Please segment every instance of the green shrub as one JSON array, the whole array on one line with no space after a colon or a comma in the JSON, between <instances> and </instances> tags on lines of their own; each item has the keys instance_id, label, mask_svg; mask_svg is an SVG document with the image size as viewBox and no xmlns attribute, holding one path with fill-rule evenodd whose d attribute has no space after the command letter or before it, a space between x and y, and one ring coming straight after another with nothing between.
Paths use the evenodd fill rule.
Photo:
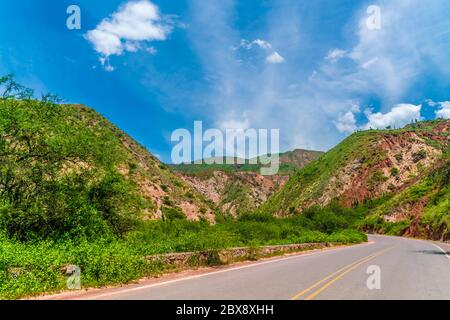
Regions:
<instances>
[{"instance_id":1,"label":"green shrub","mask_svg":"<svg viewBox=\"0 0 450 320\"><path fill-rule=\"evenodd\" d=\"M410 225L411 222L407 220L403 221L395 222L385 222L382 227L382 233L389 235L393 235L400 236L404 234L406 230Z\"/></svg>"},{"instance_id":2,"label":"green shrub","mask_svg":"<svg viewBox=\"0 0 450 320\"><path fill-rule=\"evenodd\" d=\"M426 158L427 156L427 155L426 151L422 149L423 150L419 150L417 153L413 154L413 158L412 158L415 163L416 163Z\"/></svg>"},{"instance_id":3,"label":"green shrub","mask_svg":"<svg viewBox=\"0 0 450 320\"><path fill-rule=\"evenodd\" d=\"M102 124L85 118L94 117L83 109L33 100L22 101L7 99L0 99L0 186L0 227L9 237L25 240L69 237L96 237L112 233L120 235L132 228L134 221L133 213L139 210L143 200L137 195L137 187L117 172L116 166L125 160L125 155L115 134Z\"/></svg>"},{"instance_id":4,"label":"green shrub","mask_svg":"<svg viewBox=\"0 0 450 320\"><path fill-rule=\"evenodd\" d=\"M245 221L264 222L273 222L277 219L272 215L267 213L254 213L250 214L248 213L242 215L237 219L240 221Z\"/></svg>"},{"instance_id":5,"label":"green shrub","mask_svg":"<svg viewBox=\"0 0 450 320\"><path fill-rule=\"evenodd\" d=\"M162 208L163 220L187 219L186 218L186 217L182 210L180 208L164 207Z\"/></svg>"},{"instance_id":6,"label":"green shrub","mask_svg":"<svg viewBox=\"0 0 450 320\"><path fill-rule=\"evenodd\" d=\"M67 278L60 272L63 266L73 264L81 267L81 279L83 287L101 286L128 282L142 277L156 275L162 271L164 266L159 263L148 261L145 257L150 255L171 252L188 252L208 250L217 250L233 247L255 247L265 245L318 242L329 242L352 243L366 241L365 235L354 230L337 230L329 234L316 230L307 229L304 218L300 216L283 219L269 219L265 218L260 221L261 216L246 217L241 221L226 220L215 225L204 222L194 222L176 218L163 221L141 221L133 231L128 232L121 240L113 237L94 240L77 240L39 241L23 243L0 236L0 298L17 298L43 292L65 289ZM165 212L171 214L178 215L178 210L168 207ZM211 255L209 263L217 263L216 255Z\"/></svg>"},{"instance_id":7,"label":"green shrub","mask_svg":"<svg viewBox=\"0 0 450 320\"><path fill-rule=\"evenodd\" d=\"M392 177L398 177L399 173L399 169L395 167L393 168L392 168L390 172Z\"/></svg>"}]
</instances>

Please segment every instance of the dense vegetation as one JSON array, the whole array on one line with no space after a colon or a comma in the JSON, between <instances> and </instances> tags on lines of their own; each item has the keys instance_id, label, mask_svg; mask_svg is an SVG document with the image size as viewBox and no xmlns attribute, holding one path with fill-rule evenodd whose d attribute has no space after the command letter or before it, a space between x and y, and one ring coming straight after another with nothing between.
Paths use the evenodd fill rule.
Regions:
<instances>
[{"instance_id":1,"label":"dense vegetation","mask_svg":"<svg viewBox=\"0 0 450 320\"><path fill-rule=\"evenodd\" d=\"M299 172L288 182L289 190L280 192L257 213L241 215L236 221L216 213L216 225L203 218L196 222L187 221L185 214L177 204L181 200L196 203L206 212L209 204L174 175L169 168L150 155L141 147L136 147L131 139L123 140L126 135L92 110L85 107L59 104L55 95L45 95L39 100L33 99L32 92L15 83L11 77L0 78L4 93L0 101L0 298L15 298L66 288L66 276L61 270L72 264L81 267L83 287L127 282L162 272L165 266L145 258L150 255L163 253L223 249L232 247L317 242L357 243L368 239L358 228L372 231L399 234L412 222L389 224L382 217L399 202L414 201L425 193L429 199L421 223L429 234L449 225L449 178L448 163L420 183L402 193L365 201L347 209L343 208L335 201L325 208L313 206L296 215L296 209L305 201L320 194L331 174L351 158L364 155L369 167L380 155L366 146L376 140L377 131L359 132ZM141 193L140 185L143 180L158 183L161 190L167 193L161 207L161 220L147 220L145 214L156 210L155 202ZM292 208L292 216L282 219L274 218L271 214L279 207ZM230 187L230 195L239 199L242 191L238 186ZM239 170L256 170L244 165Z\"/></svg>"},{"instance_id":2,"label":"dense vegetation","mask_svg":"<svg viewBox=\"0 0 450 320\"><path fill-rule=\"evenodd\" d=\"M440 120L419 122L409 125L402 129L396 130L398 132L410 131L422 133L425 133L424 138L427 143L443 150L443 155L439 162L430 170L423 173L423 177L404 190L389 197L378 206L372 210L368 211L367 215L360 225L360 229L366 231L400 236L406 233L411 236L447 241L450 240L450 148L449 143L450 132L446 131L438 133L443 137L442 141L431 140L427 137L437 125L447 120ZM386 221L385 217L402 208L406 213L416 211L416 214L400 221ZM416 157L420 158L425 155L418 153Z\"/></svg>"},{"instance_id":3,"label":"dense vegetation","mask_svg":"<svg viewBox=\"0 0 450 320\"><path fill-rule=\"evenodd\" d=\"M122 234L131 228L134 220L133 213L138 212L139 198L132 181L125 179L117 170L117 166L125 157L117 138L101 124L85 125L92 120L75 108L71 108L45 101L30 100L0 99L0 227L8 237L24 240L72 237L96 237L111 234Z\"/></svg>"},{"instance_id":4,"label":"dense vegetation","mask_svg":"<svg viewBox=\"0 0 450 320\"><path fill-rule=\"evenodd\" d=\"M328 184L331 177L346 163L358 157L367 159L366 165L370 166L372 161L381 156L375 150L368 147L371 143L377 141L377 135L376 131L361 131L353 134L335 147L323 155L316 161L312 162L293 176L280 191L275 194L265 203L260 208L260 212L278 212L293 213L299 208L304 207L309 200L316 199L323 194Z\"/></svg>"},{"instance_id":5,"label":"dense vegetation","mask_svg":"<svg viewBox=\"0 0 450 320\"><path fill-rule=\"evenodd\" d=\"M357 218L353 212L336 207L328 209L312 208L306 215L280 220L268 214L244 215L237 222L217 213L215 226L201 216L198 222L187 221L185 214L177 204L182 201L200 206L203 213L210 209L209 204L174 175L168 167L161 163L121 131L91 109L83 106L58 104L59 100L55 95L45 95L39 100L33 98L33 92L16 83L11 76L0 78L3 94L0 100L0 298L14 298L66 288L66 277L62 270L72 264L81 267L83 286L96 286L125 282L161 272L165 266L147 260L146 256L161 253L220 249L239 246L253 246L310 242L332 242L349 243L365 241L367 236L354 230ZM148 187L157 182L160 190L165 193L161 206L161 220L148 220L157 209L155 201L142 193L142 185Z\"/></svg>"},{"instance_id":6,"label":"dense vegetation","mask_svg":"<svg viewBox=\"0 0 450 320\"><path fill-rule=\"evenodd\" d=\"M242 164L238 164L238 159L236 158L223 158L222 164L215 163L211 164L195 164L187 163L189 164L170 165L174 170L181 173L201 177L210 177L214 171L221 171L230 174L238 172L252 172L259 173L262 167L268 166L261 164L258 159L258 164L253 164L254 159L249 160L247 159L239 159ZM295 150L278 154L280 163L277 175L292 175L311 161L317 159L323 154L322 152L306 150ZM233 164L226 164L227 160Z\"/></svg>"},{"instance_id":7,"label":"dense vegetation","mask_svg":"<svg viewBox=\"0 0 450 320\"><path fill-rule=\"evenodd\" d=\"M449 165L449 139L448 120L438 119L437 120L412 123L401 129L371 130L354 133L330 151L295 174L282 189L271 197L259 208L259 212L272 212L284 215L294 214L318 202L325 193L330 200L342 183L364 184L366 198L362 201L378 199L378 206L366 212L368 217L361 225L362 230L400 235L408 231L410 235L441 239L450 239L448 223L449 201L448 175ZM405 177L400 177L400 171L387 156L387 151L379 148L379 142L386 137L390 139L397 139L411 151L411 144L419 141L443 154L428 162L429 168L421 164L428 156L424 149L418 150L408 162L404 161L402 152L394 155L398 162L402 163L404 173L414 166L418 166L418 172ZM390 178L379 169L374 171L373 167L378 169L384 163L392 166L389 175L398 182L401 182L402 188L390 187L389 191L372 192ZM411 214L410 218L389 222L387 216L401 210ZM358 207L361 201L355 198L350 205ZM361 174L365 172L374 172L368 179ZM341 173L347 180L339 180L336 173ZM361 175L353 173L356 167ZM347 173L341 170L348 165ZM409 229L412 225L416 226L414 230Z\"/></svg>"},{"instance_id":8,"label":"dense vegetation","mask_svg":"<svg viewBox=\"0 0 450 320\"><path fill-rule=\"evenodd\" d=\"M181 173L186 174L194 175L200 177L208 177L212 175L214 171L222 171L227 173L244 172L252 172L259 173L261 168L265 166L258 164L249 164L247 159L245 164L225 164L227 163L219 164L190 164L170 165L174 170ZM279 168L278 175L291 175L298 169L295 165L288 163L282 163Z\"/></svg>"},{"instance_id":9,"label":"dense vegetation","mask_svg":"<svg viewBox=\"0 0 450 320\"><path fill-rule=\"evenodd\" d=\"M386 199L375 208L369 211L367 215L360 224L360 229L370 232L374 232L392 235L404 235L407 230L411 235L438 240L446 240L450 239L450 162L448 159L445 165L433 171L418 183L405 190ZM404 208L412 212L417 204L423 212L419 217L415 216L400 221L394 222L386 221L385 216L389 215L398 208ZM409 230L412 224L416 226L414 230Z\"/></svg>"},{"instance_id":10,"label":"dense vegetation","mask_svg":"<svg viewBox=\"0 0 450 320\"><path fill-rule=\"evenodd\" d=\"M252 161L245 159L238 159L230 157L209 159L202 164L189 164L171 165L172 169L180 174L186 182L204 196L209 199L221 210L225 213L235 216L246 213L252 212L265 202L268 197L280 189L287 179L309 163L315 160L323 154L322 152L299 149L278 154L279 158L279 169L276 175L264 176L260 175L263 164L251 164ZM264 156L257 159L259 162L268 163ZM214 161L222 160L223 164L206 164ZM233 164L227 164L224 162L235 163ZM236 163L241 161L243 164Z\"/></svg>"},{"instance_id":11,"label":"dense vegetation","mask_svg":"<svg viewBox=\"0 0 450 320\"><path fill-rule=\"evenodd\" d=\"M351 211L336 208L326 209L313 208L305 215L284 219L278 219L266 214L243 215L238 221L224 219L214 226L206 222L192 222L178 218L170 220L141 222L137 228L120 239L116 237L105 237L90 241L82 238L53 241L49 240L45 241L22 242L9 239L4 236L0 237L0 298L17 298L22 296L66 288L66 277L61 272L61 268L69 264L78 265L82 271L82 285L87 287L126 282L146 276L158 275L165 268L160 264L144 258L148 255L171 252L181 252L203 250L214 250L233 247L314 242L327 242L354 243L366 241L366 236L353 228L359 218Z\"/></svg>"}]
</instances>

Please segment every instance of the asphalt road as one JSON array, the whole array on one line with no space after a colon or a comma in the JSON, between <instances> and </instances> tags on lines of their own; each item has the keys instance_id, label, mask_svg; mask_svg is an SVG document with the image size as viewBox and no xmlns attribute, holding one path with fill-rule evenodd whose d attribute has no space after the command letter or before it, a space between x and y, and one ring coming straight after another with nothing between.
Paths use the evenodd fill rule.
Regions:
<instances>
[{"instance_id":1,"label":"asphalt road","mask_svg":"<svg viewBox=\"0 0 450 320\"><path fill-rule=\"evenodd\" d=\"M450 247L446 244L441 244L425 241L393 237L369 236L372 243L329 250L265 261L179 278L164 280L155 283L135 285L93 292L72 298L85 299L173 299L178 300L189 299L196 300L227 299L236 300L259 299L296 299L300 300L321 299L443 299L450 300ZM369 282L371 289L366 285L370 276Z\"/></svg>"}]
</instances>

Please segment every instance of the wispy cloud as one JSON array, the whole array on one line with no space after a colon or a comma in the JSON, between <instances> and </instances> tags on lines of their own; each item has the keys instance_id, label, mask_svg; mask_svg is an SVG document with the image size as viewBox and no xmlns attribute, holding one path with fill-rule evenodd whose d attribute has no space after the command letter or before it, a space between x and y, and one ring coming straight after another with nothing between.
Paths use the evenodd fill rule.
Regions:
<instances>
[{"instance_id":1,"label":"wispy cloud","mask_svg":"<svg viewBox=\"0 0 450 320\"><path fill-rule=\"evenodd\" d=\"M273 50L273 45L269 42L264 40L258 39L251 41L244 39L242 39L240 43L240 47L245 49L250 50L256 46L264 50L268 53L265 59L266 63L273 64L279 64L285 62L285 61L284 57L280 55L277 51Z\"/></svg>"},{"instance_id":2,"label":"wispy cloud","mask_svg":"<svg viewBox=\"0 0 450 320\"><path fill-rule=\"evenodd\" d=\"M380 0L382 23L380 30L368 30L367 25L367 5L364 1L331 31L316 30L318 24L307 19L312 5L308 2L292 1L274 1L259 23L249 23L242 26L237 25L239 7L235 0L213 1L192 0L189 6L189 28L186 32L192 51L196 57L205 83L200 84L202 89L193 91L195 98L192 109L211 124L233 124L258 128L281 128L280 136L283 149L299 148L327 149L356 129L375 127L400 126L421 117L421 108L418 104L426 99L427 89L424 79L434 79L443 93L446 84L450 85L450 33L442 32L449 23L450 9L444 0L426 3L418 0ZM441 107L436 115L447 116L446 109ZM373 111L360 112L370 106ZM284 62L275 66L268 62ZM318 14L317 19L329 19ZM334 42L329 39L339 38Z\"/></svg>"},{"instance_id":3,"label":"wispy cloud","mask_svg":"<svg viewBox=\"0 0 450 320\"><path fill-rule=\"evenodd\" d=\"M246 49L248 50L252 49L255 45L263 49L269 50L272 49L272 45L268 42L264 40L258 39L251 41L244 39L242 39L240 45L241 47Z\"/></svg>"},{"instance_id":4,"label":"wispy cloud","mask_svg":"<svg viewBox=\"0 0 450 320\"><path fill-rule=\"evenodd\" d=\"M332 49L325 58L327 60L334 62L339 60L345 57L347 53L345 50L337 49Z\"/></svg>"}]
</instances>

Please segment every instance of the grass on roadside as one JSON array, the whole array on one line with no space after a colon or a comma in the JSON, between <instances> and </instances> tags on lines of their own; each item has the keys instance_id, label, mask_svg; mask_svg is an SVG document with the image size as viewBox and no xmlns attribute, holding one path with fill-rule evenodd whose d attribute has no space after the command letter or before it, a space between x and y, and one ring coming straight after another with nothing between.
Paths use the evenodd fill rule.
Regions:
<instances>
[{"instance_id":1,"label":"grass on roadside","mask_svg":"<svg viewBox=\"0 0 450 320\"><path fill-rule=\"evenodd\" d=\"M23 242L16 241L0 236L0 299L14 299L46 292L65 290L67 278L60 269L71 264L81 267L81 279L83 287L96 287L129 282L147 276L159 275L164 269L163 264L144 258L149 255L173 252L183 252L222 249L234 247L255 247L267 245L319 242L357 243L368 240L366 235L352 229L353 218L345 213L335 215L336 219L329 219L330 212L320 209L310 211L305 215L282 219L277 219L265 214L244 215L237 221L225 219L214 226L204 222L192 222L181 219L166 221L144 221L139 228L120 239L111 237L93 241L88 239Z\"/></svg>"}]
</instances>

